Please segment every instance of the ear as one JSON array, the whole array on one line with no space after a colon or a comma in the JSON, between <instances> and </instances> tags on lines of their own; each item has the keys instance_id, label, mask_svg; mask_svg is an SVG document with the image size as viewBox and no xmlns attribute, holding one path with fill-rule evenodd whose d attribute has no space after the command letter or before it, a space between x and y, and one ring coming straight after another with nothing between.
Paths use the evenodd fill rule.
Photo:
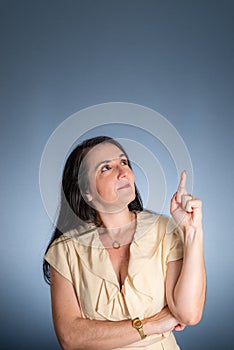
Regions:
<instances>
[{"instance_id":1,"label":"ear","mask_svg":"<svg viewBox=\"0 0 234 350\"><path fill-rule=\"evenodd\" d=\"M93 199L92 195L88 192L87 193L86 191L85 196L88 202L91 202Z\"/></svg>"}]
</instances>

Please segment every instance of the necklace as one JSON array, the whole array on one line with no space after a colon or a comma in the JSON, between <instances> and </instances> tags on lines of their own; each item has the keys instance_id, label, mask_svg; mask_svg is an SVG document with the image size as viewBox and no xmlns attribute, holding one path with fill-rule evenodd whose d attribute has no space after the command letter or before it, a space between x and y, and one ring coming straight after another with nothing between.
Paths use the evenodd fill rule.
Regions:
<instances>
[{"instance_id":1,"label":"necklace","mask_svg":"<svg viewBox=\"0 0 234 350\"><path fill-rule=\"evenodd\" d=\"M120 247L120 242L116 240L112 242L112 247L115 249L119 249Z\"/></svg>"},{"instance_id":2,"label":"necklace","mask_svg":"<svg viewBox=\"0 0 234 350\"><path fill-rule=\"evenodd\" d=\"M112 231L105 228L100 226L99 230L99 236L104 246L108 248L112 247L112 248L117 250L122 246L131 243L136 227L136 220L133 220L133 216L130 225L127 225L126 230L119 233L117 233L116 238L121 235L122 236L120 241L117 239L112 239L116 237L111 237L111 234L108 233ZM136 214L132 212L132 217L134 214L134 219L136 218Z\"/></svg>"}]
</instances>

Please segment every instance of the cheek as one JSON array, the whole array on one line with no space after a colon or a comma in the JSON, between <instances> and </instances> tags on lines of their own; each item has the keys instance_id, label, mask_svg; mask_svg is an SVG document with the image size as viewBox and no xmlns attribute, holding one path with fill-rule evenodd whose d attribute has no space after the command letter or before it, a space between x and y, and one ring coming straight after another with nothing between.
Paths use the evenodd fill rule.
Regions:
<instances>
[{"instance_id":1,"label":"cheek","mask_svg":"<svg viewBox=\"0 0 234 350\"><path fill-rule=\"evenodd\" d=\"M96 177L95 182L93 185L93 191L98 194L101 195L108 191L109 191L109 183L108 179L103 178L99 179L101 178L97 178Z\"/></svg>"},{"instance_id":2,"label":"cheek","mask_svg":"<svg viewBox=\"0 0 234 350\"><path fill-rule=\"evenodd\" d=\"M90 175L87 180L87 185L88 183L87 187L88 191L89 192L93 195L95 195L95 194L97 191L97 186L96 177L91 175Z\"/></svg>"},{"instance_id":3,"label":"cheek","mask_svg":"<svg viewBox=\"0 0 234 350\"><path fill-rule=\"evenodd\" d=\"M131 170L130 168L129 173L129 178L130 178L133 183L134 181L134 175L132 171Z\"/></svg>"},{"instance_id":4,"label":"cheek","mask_svg":"<svg viewBox=\"0 0 234 350\"><path fill-rule=\"evenodd\" d=\"M99 194L103 193L109 193L113 191L115 187L114 188L114 183L112 179L110 178L104 178L96 181L96 190Z\"/></svg>"},{"instance_id":5,"label":"cheek","mask_svg":"<svg viewBox=\"0 0 234 350\"><path fill-rule=\"evenodd\" d=\"M119 194L118 195L116 183L114 177L110 176L106 176L96 181L96 187L97 199L102 199L106 201L112 201L117 199Z\"/></svg>"}]
</instances>

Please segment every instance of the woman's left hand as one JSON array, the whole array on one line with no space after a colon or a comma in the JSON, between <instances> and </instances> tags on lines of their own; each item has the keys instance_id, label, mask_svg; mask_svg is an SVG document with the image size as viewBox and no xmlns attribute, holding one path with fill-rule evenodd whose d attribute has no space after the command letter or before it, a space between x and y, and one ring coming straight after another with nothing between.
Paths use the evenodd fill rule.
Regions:
<instances>
[{"instance_id":1,"label":"woman's left hand","mask_svg":"<svg viewBox=\"0 0 234 350\"><path fill-rule=\"evenodd\" d=\"M172 216L176 222L184 232L190 229L196 230L198 229L202 229L202 204L201 200L195 198L191 195L187 193L186 186L186 172L183 170L180 180L177 192L173 196L171 200L170 212Z\"/></svg>"}]
</instances>

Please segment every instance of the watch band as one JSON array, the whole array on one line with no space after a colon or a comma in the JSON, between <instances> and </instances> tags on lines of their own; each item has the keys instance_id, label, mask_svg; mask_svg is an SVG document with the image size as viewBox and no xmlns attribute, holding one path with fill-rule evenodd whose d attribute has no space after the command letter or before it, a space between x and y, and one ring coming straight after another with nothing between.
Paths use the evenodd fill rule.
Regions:
<instances>
[{"instance_id":1,"label":"watch band","mask_svg":"<svg viewBox=\"0 0 234 350\"><path fill-rule=\"evenodd\" d=\"M144 333L143 328L139 328L138 331L141 337L141 339L145 339L147 337Z\"/></svg>"},{"instance_id":2,"label":"watch band","mask_svg":"<svg viewBox=\"0 0 234 350\"><path fill-rule=\"evenodd\" d=\"M143 324L141 320L138 317L132 320L132 326L139 332L141 339L144 339L148 336L146 335L145 334L143 330Z\"/></svg>"}]
</instances>

